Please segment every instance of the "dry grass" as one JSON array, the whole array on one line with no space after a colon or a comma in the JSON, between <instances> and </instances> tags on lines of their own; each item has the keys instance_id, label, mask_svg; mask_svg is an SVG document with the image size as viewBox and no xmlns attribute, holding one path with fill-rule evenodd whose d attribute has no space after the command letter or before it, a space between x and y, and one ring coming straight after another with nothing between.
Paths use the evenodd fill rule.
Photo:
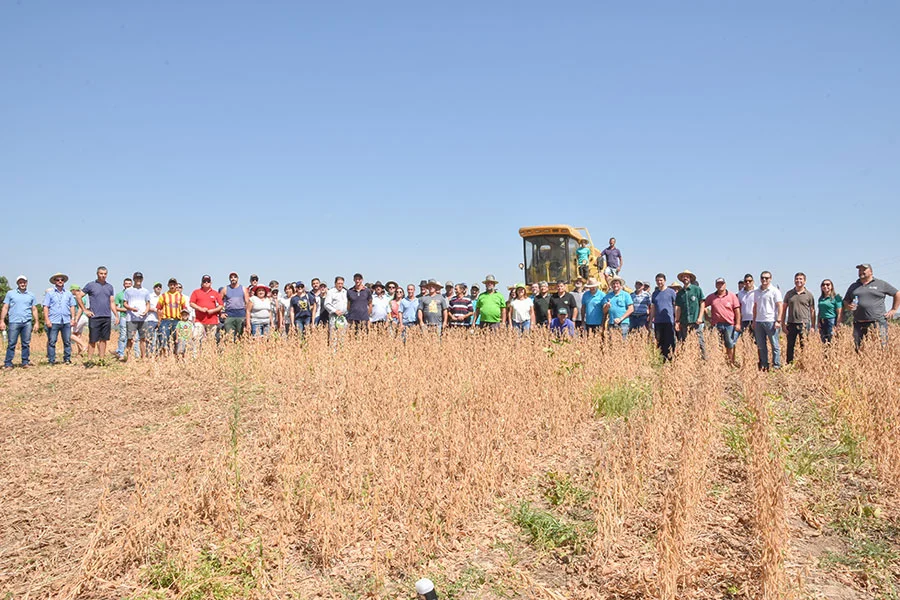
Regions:
<instances>
[{"instance_id":1,"label":"dry grass","mask_svg":"<svg viewBox=\"0 0 900 600\"><path fill-rule=\"evenodd\" d=\"M790 372L756 373L753 345L740 345L741 370L730 369L714 348L703 362L693 341L669 364L662 366L644 340L603 344L595 338L560 344L544 336L449 334L441 341L418 335L405 345L386 335L347 339L336 353L318 331L303 345L292 339L205 349L198 358L181 363L164 359L94 369L47 367L3 374L0 437L0 589L17 597L122 598L408 597L414 579L430 575L447 597L785 598L801 577L790 557L798 534L790 525L805 492L786 470L786 438L775 421L800 418L793 404L803 399L859 435L865 460L874 465L885 506L900 482L900 375L895 368L899 342L856 355L846 336L826 353L814 340ZM880 518L894 524L895 515L887 508ZM748 415L735 426L729 414Z\"/></svg>"}]
</instances>

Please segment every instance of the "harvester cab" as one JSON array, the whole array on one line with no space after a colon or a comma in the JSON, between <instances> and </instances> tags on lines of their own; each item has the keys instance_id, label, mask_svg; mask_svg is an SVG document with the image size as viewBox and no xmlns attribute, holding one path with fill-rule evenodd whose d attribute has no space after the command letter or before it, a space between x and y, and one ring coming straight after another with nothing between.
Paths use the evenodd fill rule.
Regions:
<instances>
[{"instance_id":1,"label":"harvester cab","mask_svg":"<svg viewBox=\"0 0 900 600\"><path fill-rule=\"evenodd\" d=\"M588 240L590 251L590 257L588 263L588 276L597 279L601 290L607 290L606 280L599 272L597 264L601 254L601 249L594 247L587 228L564 225L551 225L547 226L524 227L519 230L519 234L523 238L524 260L522 264L526 284L544 281L552 282L565 281L572 290L574 281L579 275L576 252L582 240Z\"/></svg>"}]
</instances>

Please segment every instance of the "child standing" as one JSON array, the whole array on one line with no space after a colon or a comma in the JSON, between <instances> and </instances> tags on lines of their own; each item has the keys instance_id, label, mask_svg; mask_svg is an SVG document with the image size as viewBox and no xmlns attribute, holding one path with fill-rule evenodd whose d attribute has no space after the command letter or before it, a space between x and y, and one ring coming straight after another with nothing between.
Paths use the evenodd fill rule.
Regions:
<instances>
[{"instance_id":1,"label":"child standing","mask_svg":"<svg viewBox=\"0 0 900 600\"><path fill-rule=\"evenodd\" d=\"M175 352L176 358L184 359L188 344L192 338L193 332L193 324L190 320L190 311L185 308L181 312L181 320L175 325Z\"/></svg>"}]
</instances>

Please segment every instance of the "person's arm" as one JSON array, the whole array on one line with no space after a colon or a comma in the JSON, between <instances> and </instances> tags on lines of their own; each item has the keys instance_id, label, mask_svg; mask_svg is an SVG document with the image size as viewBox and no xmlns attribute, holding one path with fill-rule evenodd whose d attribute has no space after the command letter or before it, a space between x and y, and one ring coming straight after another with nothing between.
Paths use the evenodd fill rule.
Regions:
<instances>
[{"instance_id":1,"label":"person's arm","mask_svg":"<svg viewBox=\"0 0 900 600\"><path fill-rule=\"evenodd\" d=\"M817 307L815 299L811 297L810 305L811 313L811 317L810 326L813 330L817 328L817 320L816 316L817 312Z\"/></svg>"},{"instance_id":2,"label":"person's arm","mask_svg":"<svg viewBox=\"0 0 900 600\"><path fill-rule=\"evenodd\" d=\"M507 306L503 306L501 310L501 320L500 322L505 325L507 324L507 319L509 312Z\"/></svg>"},{"instance_id":3,"label":"person's arm","mask_svg":"<svg viewBox=\"0 0 900 600\"><path fill-rule=\"evenodd\" d=\"M86 308L84 304L83 299L84 293L80 293L75 295L76 301L82 313L89 317L93 317L93 312Z\"/></svg>"},{"instance_id":4,"label":"person's arm","mask_svg":"<svg viewBox=\"0 0 900 600\"><path fill-rule=\"evenodd\" d=\"M33 323L36 328L40 323L39 316L36 299L33 305L32 303L31 310L33 319Z\"/></svg>"},{"instance_id":5,"label":"person's arm","mask_svg":"<svg viewBox=\"0 0 900 600\"><path fill-rule=\"evenodd\" d=\"M624 259L620 249L619 254L619 266L617 270L616 271L617 274L619 274L624 266Z\"/></svg>"},{"instance_id":6,"label":"person's arm","mask_svg":"<svg viewBox=\"0 0 900 600\"><path fill-rule=\"evenodd\" d=\"M118 307L116 307L115 302L115 298L112 294L109 299L111 314L114 318L115 325L118 325L120 320Z\"/></svg>"},{"instance_id":7,"label":"person's arm","mask_svg":"<svg viewBox=\"0 0 900 600\"><path fill-rule=\"evenodd\" d=\"M741 331L742 316L741 312L740 301L738 301L735 306L734 310L735 326L735 330L739 332Z\"/></svg>"},{"instance_id":8,"label":"person's arm","mask_svg":"<svg viewBox=\"0 0 900 600\"><path fill-rule=\"evenodd\" d=\"M577 320L578 314L579 314L578 309L577 302L574 301L574 296L573 299L573 303L571 319L574 324Z\"/></svg>"},{"instance_id":9,"label":"person's arm","mask_svg":"<svg viewBox=\"0 0 900 600\"><path fill-rule=\"evenodd\" d=\"M423 317L423 311L420 302L420 305L417 310L417 321L420 326L424 326Z\"/></svg>"},{"instance_id":10,"label":"person's arm","mask_svg":"<svg viewBox=\"0 0 900 600\"><path fill-rule=\"evenodd\" d=\"M836 310L836 314L835 325L839 325L842 323L843 309L843 301L841 300L837 302Z\"/></svg>"},{"instance_id":11,"label":"person's arm","mask_svg":"<svg viewBox=\"0 0 900 600\"><path fill-rule=\"evenodd\" d=\"M892 319L897 311L900 307L900 289L894 294L893 299L892 308L885 314L886 319Z\"/></svg>"},{"instance_id":12,"label":"person's arm","mask_svg":"<svg viewBox=\"0 0 900 600\"><path fill-rule=\"evenodd\" d=\"M608 303L604 303L602 307L603 315L603 328L605 331L608 327L608 321L609 305Z\"/></svg>"},{"instance_id":13,"label":"person's arm","mask_svg":"<svg viewBox=\"0 0 900 600\"><path fill-rule=\"evenodd\" d=\"M9 305L4 303L0 312L0 331L6 330L6 318L8 313L8 309Z\"/></svg>"},{"instance_id":14,"label":"person's arm","mask_svg":"<svg viewBox=\"0 0 900 600\"><path fill-rule=\"evenodd\" d=\"M706 304L705 300L701 300L699 310L698 318L696 322L697 326L698 325L702 324L706 308Z\"/></svg>"},{"instance_id":15,"label":"person's arm","mask_svg":"<svg viewBox=\"0 0 900 600\"><path fill-rule=\"evenodd\" d=\"M43 305L43 309L44 321L47 329L49 330L52 325L50 318L50 313L49 298L45 296L44 304ZM37 324L38 320L35 320L35 324Z\"/></svg>"},{"instance_id":16,"label":"person's arm","mask_svg":"<svg viewBox=\"0 0 900 600\"><path fill-rule=\"evenodd\" d=\"M529 311L530 315L530 320L531 326L534 326L535 322L535 315L533 303L530 307ZM511 317L510 315L510 319L511 321Z\"/></svg>"},{"instance_id":17,"label":"person's arm","mask_svg":"<svg viewBox=\"0 0 900 600\"><path fill-rule=\"evenodd\" d=\"M368 316L371 317L372 313L373 301L371 293L369 296L367 305L368 309Z\"/></svg>"},{"instance_id":18,"label":"person's arm","mask_svg":"<svg viewBox=\"0 0 900 600\"><path fill-rule=\"evenodd\" d=\"M448 316L449 310L445 307L443 311L441 312L443 313L442 320L442 328L446 328L447 326Z\"/></svg>"},{"instance_id":19,"label":"person's arm","mask_svg":"<svg viewBox=\"0 0 900 600\"><path fill-rule=\"evenodd\" d=\"M783 323L785 310L784 311L785 306L783 301L779 302L776 302L775 311L775 328L781 327Z\"/></svg>"},{"instance_id":20,"label":"person's arm","mask_svg":"<svg viewBox=\"0 0 900 600\"><path fill-rule=\"evenodd\" d=\"M651 301L651 303L648 310L648 325L652 325L654 323L655 311L655 307L653 303Z\"/></svg>"},{"instance_id":21,"label":"person's arm","mask_svg":"<svg viewBox=\"0 0 900 600\"><path fill-rule=\"evenodd\" d=\"M680 331L681 308L676 302L675 309L675 321L674 325L675 331Z\"/></svg>"}]
</instances>

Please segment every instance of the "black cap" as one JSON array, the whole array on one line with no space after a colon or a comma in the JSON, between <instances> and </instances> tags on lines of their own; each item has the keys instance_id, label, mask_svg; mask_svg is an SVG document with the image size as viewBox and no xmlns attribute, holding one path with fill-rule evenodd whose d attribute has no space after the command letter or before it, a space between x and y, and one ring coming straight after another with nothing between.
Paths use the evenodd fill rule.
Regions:
<instances>
[{"instance_id":1,"label":"black cap","mask_svg":"<svg viewBox=\"0 0 900 600\"><path fill-rule=\"evenodd\" d=\"M133 276L131 277L134 279L139 279L137 278L143 279L143 274L140 272L134 272Z\"/></svg>"},{"instance_id":2,"label":"black cap","mask_svg":"<svg viewBox=\"0 0 900 600\"><path fill-rule=\"evenodd\" d=\"M211 283L211 276L209 275L203 275L201 279L201 282L210 281Z\"/></svg>"},{"instance_id":3,"label":"black cap","mask_svg":"<svg viewBox=\"0 0 900 600\"><path fill-rule=\"evenodd\" d=\"M177 280L173 277L168 280L168 285L177 285Z\"/></svg>"}]
</instances>

